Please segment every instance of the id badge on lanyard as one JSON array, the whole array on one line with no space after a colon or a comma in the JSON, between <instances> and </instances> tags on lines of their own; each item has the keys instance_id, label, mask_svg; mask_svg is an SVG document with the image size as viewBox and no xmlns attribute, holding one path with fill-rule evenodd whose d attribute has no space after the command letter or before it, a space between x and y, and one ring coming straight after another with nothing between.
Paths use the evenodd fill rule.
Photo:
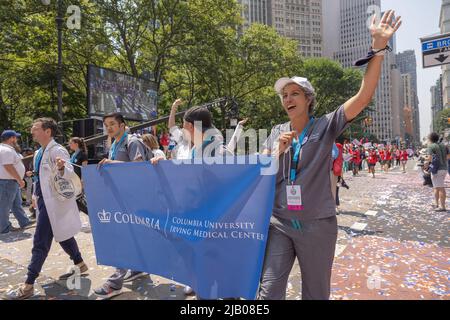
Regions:
<instances>
[{"instance_id":1,"label":"id badge on lanyard","mask_svg":"<svg viewBox=\"0 0 450 320\"><path fill-rule=\"evenodd\" d=\"M286 186L287 202L288 211L289 210L294 211L298 211L303 210L302 200L301 193L301 189L300 185L291 184Z\"/></svg>"},{"instance_id":2,"label":"id badge on lanyard","mask_svg":"<svg viewBox=\"0 0 450 320\"><path fill-rule=\"evenodd\" d=\"M287 202L287 206L288 210L293 211L300 211L304 209L302 202L301 190L301 186L295 184L297 173L297 167L298 165L300 152L303 145L307 142L308 138L306 135L310 127L314 121L313 118L311 118L306 128L305 127L297 142L294 138L292 145L292 149L294 153L292 167L290 165L288 184L286 187Z\"/></svg>"}]
</instances>

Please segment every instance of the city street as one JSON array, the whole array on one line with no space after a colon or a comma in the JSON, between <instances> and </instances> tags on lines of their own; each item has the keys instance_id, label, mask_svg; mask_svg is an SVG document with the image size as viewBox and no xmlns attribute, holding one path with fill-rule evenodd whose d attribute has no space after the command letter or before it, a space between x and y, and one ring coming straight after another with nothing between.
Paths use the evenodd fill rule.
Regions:
<instances>
[{"instance_id":1,"label":"city street","mask_svg":"<svg viewBox=\"0 0 450 320\"><path fill-rule=\"evenodd\" d=\"M350 189L340 189L341 204L338 217L339 232L332 278L331 299L339 300L356 299L450 299L449 276L450 251L449 246L449 212L434 212L431 206L433 197L431 188L422 184L421 178L415 170L413 161L409 161L407 174L402 174L398 167L387 173L381 173L378 165L375 180L364 171L354 178L350 172L345 173L345 179ZM36 294L32 299L97 299L92 293L93 289L101 285L113 271L111 267L97 266L92 237L86 215L82 214L83 231L76 236L84 259L89 267L89 274L81 279L80 290L70 290L71 285L57 280L58 276L66 272L72 263L60 246L54 243L36 285ZM31 253L32 240L35 228L0 236L0 296L24 280ZM146 277L125 285L123 294L113 299L194 299L194 296L184 296L182 286L164 278L152 275L150 279ZM290 275L287 298L291 300L301 299L300 274L297 262ZM10 215L13 225L18 224Z\"/></svg>"}]
</instances>

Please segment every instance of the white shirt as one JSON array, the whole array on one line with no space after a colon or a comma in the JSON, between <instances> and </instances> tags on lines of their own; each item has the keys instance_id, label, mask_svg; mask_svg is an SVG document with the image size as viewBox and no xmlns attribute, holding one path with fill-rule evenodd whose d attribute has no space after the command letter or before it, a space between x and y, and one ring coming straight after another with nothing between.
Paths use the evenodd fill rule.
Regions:
<instances>
[{"instance_id":1,"label":"white shirt","mask_svg":"<svg viewBox=\"0 0 450 320\"><path fill-rule=\"evenodd\" d=\"M171 133L173 139L177 144L173 150L173 159L181 160L184 159L190 159L192 158L190 145L189 144L183 137L183 133L181 129L177 126L173 126L175 127L170 128L170 135Z\"/></svg>"},{"instance_id":2,"label":"white shirt","mask_svg":"<svg viewBox=\"0 0 450 320\"><path fill-rule=\"evenodd\" d=\"M0 143L0 179L4 179L15 180L15 178L8 173L5 168L4 165L12 164L21 178L23 178L25 174L25 167L22 161L21 157L12 146L6 144Z\"/></svg>"}]
</instances>

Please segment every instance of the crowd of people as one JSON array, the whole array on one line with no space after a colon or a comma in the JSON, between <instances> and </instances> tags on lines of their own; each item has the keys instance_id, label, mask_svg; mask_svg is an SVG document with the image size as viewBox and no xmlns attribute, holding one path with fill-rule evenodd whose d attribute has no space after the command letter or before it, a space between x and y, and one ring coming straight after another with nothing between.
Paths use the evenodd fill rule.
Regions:
<instances>
[{"instance_id":1,"label":"crowd of people","mask_svg":"<svg viewBox=\"0 0 450 320\"><path fill-rule=\"evenodd\" d=\"M343 157L344 161L343 168L344 172L352 171L354 176L358 175L360 171L364 170L367 168L375 179L375 168L378 162L379 163L382 171L387 172L391 169L397 167L402 167L402 172L406 174L406 167L408 160L414 156L414 152L412 149L408 149L404 146L379 144L367 141L363 144L361 139L360 141L356 140L350 143L347 139L343 144Z\"/></svg>"},{"instance_id":2,"label":"crowd of people","mask_svg":"<svg viewBox=\"0 0 450 320\"><path fill-rule=\"evenodd\" d=\"M408 150L397 146L341 142L339 138L353 121L371 101L379 81L384 54L389 40L400 26L400 18L394 18L393 10L387 10L379 22L374 19L371 26L372 50L359 64L369 63L359 92L332 112L317 118L313 116L316 105L315 90L309 80L301 77L281 78L273 86L289 121L273 127L261 153L279 162L275 183L275 193L257 299L285 299L289 274L296 258L300 265L302 281L302 299L329 299L331 286L331 274L337 238L336 206L339 202L337 184L345 188L344 173L350 169L356 175L367 166L374 178L376 164L380 163L386 173L392 167L401 164L404 172L409 157ZM69 147L72 153L54 140L57 129L57 123L48 117L34 120L31 129L32 138L40 146L34 153L32 166L26 170L15 147L20 134L9 129L1 134L0 157L0 233L15 231L9 220L10 211L15 215L22 229L36 225L31 252L31 257L25 282L5 295L9 299L27 299L34 295L34 284L48 255L53 238L71 258L80 275L88 271L75 237L81 228L80 211L89 214L81 189L82 173L79 169L88 163L86 147L82 139L75 137L70 140ZM105 115L102 120L110 140L108 155L97 164L99 170L106 164L146 161L154 167L167 158L177 160L232 155L245 121L240 122L231 141L226 145L221 134L214 126L211 112L205 107L192 107L184 114L182 127L177 126L175 116L182 101L178 99L172 104L168 124L169 131L159 138L150 134L139 136L128 131L123 115L116 113ZM439 137L432 133L427 157L435 190L436 210L445 210L445 191L443 183L447 172L448 150L438 143ZM149 274L141 271L117 268L102 286L93 290L98 297L109 298L120 294L124 283ZM37 213L36 224L23 213L20 192L28 178L34 180L32 201ZM75 273L74 269L69 273L61 275L60 279L67 279ZM185 293L192 293L192 289L186 286Z\"/></svg>"}]
</instances>

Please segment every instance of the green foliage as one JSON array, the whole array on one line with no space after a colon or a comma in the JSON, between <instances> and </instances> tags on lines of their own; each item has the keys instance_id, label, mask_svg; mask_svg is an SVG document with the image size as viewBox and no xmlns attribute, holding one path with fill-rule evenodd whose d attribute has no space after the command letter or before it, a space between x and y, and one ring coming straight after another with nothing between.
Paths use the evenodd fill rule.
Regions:
<instances>
[{"instance_id":1,"label":"green foliage","mask_svg":"<svg viewBox=\"0 0 450 320\"><path fill-rule=\"evenodd\" d=\"M275 124L288 121L272 86L279 77L296 75L308 77L316 88L318 104L315 115L319 116L333 110L357 92L362 78L360 70L344 69L337 63L326 59L303 59L298 52L298 43L278 35L273 28L255 23L245 30L240 15L241 9L236 0L192 0L188 1L176 0L72 0L63 2L63 7L78 5L81 9L81 30L69 30L64 23L63 40L63 104L64 120L87 117L86 98L86 83L87 63L114 69L140 77L144 72L152 74L159 90L159 115L167 115L172 101L178 97L185 99L185 107L206 102L225 96L234 98L239 104L241 118L249 117L248 127L269 129ZM0 130L10 126L26 134L33 119L42 116L50 116L57 118L56 68L57 64L56 1L52 1L50 6L43 6L40 1L26 0L4 1L0 2ZM214 109L215 125L222 129L229 126L228 115ZM355 131L362 128L358 120L351 129Z\"/></svg>"},{"instance_id":2,"label":"green foliage","mask_svg":"<svg viewBox=\"0 0 450 320\"><path fill-rule=\"evenodd\" d=\"M434 126L435 132L440 133L438 134L443 134L445 130L450 128L450 124L448 119L450 119L450 108L448 108L441 111L436 115L436 119L434 121Z\"/></svg>"}]
</instances>

